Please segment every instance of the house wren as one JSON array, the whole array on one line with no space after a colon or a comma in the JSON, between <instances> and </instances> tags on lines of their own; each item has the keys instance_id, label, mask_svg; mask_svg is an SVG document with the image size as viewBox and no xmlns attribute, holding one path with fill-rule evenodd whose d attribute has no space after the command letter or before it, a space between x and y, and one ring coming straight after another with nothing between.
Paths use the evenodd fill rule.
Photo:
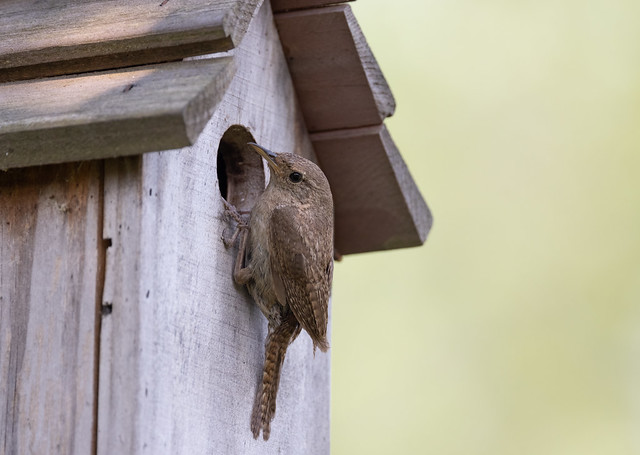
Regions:
<instances>
[{"instance_id":1,"label":"house wren","mask_svg":"<svg viewBox=\"0 0 640 455\"><path fill-rule=\"evenodd\" d=\"M333 248L334 218L332 197L328 181L318 166L303 157L290 153L276 154L250 142L250 147L265 159L271 172L269 184L252 209L248 226L242 220L232 206L227 206L239 223L233 241L241 231L240 245L234 268L233 278L238 284L245 285L268 321L263 373L252 412L251 427L255 439L262 429L264 441L269 439L270 423L275 414L277 392L281 370L288 345L293 342L302 329L308 333L314 346L326 351L329 346L327 340L328 306L333 270Z\"/></svg>"}]
</instances>

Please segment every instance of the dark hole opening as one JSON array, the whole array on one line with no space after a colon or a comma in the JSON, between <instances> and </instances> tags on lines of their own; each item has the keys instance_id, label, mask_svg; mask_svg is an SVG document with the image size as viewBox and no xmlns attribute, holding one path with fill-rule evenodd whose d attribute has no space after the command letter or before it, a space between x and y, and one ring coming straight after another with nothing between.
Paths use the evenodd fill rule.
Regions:
<instances>
[{"instance_id":1,"label":"dark hole opening","mask_svg":"<svg viewBox=\"0 0 640 455\"><path fill-rule=\"evenodd\" d=\"M105 316L111 314L112 312L113 306L111 303L107 303L107 302L103 304L101 308L101 314Z\"/></svg>"},{"instance_id":2,"label":"dark hole opening","mask_svg":"<svg viewBox=\"0 0 640 455\"><path fill-rule=\"evenodd\" d=\"M227 199L228 184L227 181L227 173L225 161L222 154L219 150L217 157L217 164L216 168L218 180L219 189L221 194L224 199Z\"/></svg>"},{"instance_id":3,"label":"dark hole opening","mask_svg":"<svg viewBox=\"0 0 640 455\"><path fill-rule=\"evenodd\" d=\"M240 212L249 213L253 207L258 197L264 189L265 176L261 157L250 148L246 143L255 141L248 129L240 125L233 125L224 132L219 145L217 157L217 174L220 193L224 198Z\"/></svg>"}]
</instances>

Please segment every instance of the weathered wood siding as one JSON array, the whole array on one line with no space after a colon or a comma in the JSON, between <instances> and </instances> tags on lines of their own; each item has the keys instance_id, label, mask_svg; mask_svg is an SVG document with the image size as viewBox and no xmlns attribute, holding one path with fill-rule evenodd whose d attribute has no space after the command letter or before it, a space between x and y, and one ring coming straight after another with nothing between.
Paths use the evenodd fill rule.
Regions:
<instances>
[{"instance_id":1,"label":"weathered wood siding","mask_svg":"<svg viewBox=\"0 0 640 455\"><path fill-rule=\"evenodd\" d=\"M308 157L313 155L267 1L254 18L240 47L230 52L236 63L236 74L212 119L208 122L195 145L179 150L109 160L93 164L68 164L0 173L0 222L0 375L0 409L1 453L90 453L94 440L98 454L231 454L286 453L319 454L329 453L329 354L314 353L308 336L303 333L289 349L283 370L276 414L269 442L253 439L250 430L250 414L263 363L266 320L244 290L232 282L233 251L225 249L220 237L227 227L216 175L216 149L225 130L234 123L246 126L260 143L275 151L297 150Z\"/></svg>"},{"instance_id":2,"label":"weathered wood siding","mask_svg":"<svg viewBox=\"0 0 640 455\"><path fill-rule=\"evenodd\" d=\"M131 68L0 84L0 169L141 154L146 152L192 145L211 116L233 77L234 69L233 60L228 58L213 58L204 60L140 66Z\"/></svg>"},{"instance_id":3,"label":"weathered wood siding","mask_svg":"<svg viewBox=\"0 0 640 455\"><path fill-rule=\"evenodd\" d=\"M178 60L187 56L200 55L228 50L240 43L256 9L262 0L115 0L107 2L101 0L38 2L19 0L3 0L0 15L0 76L1 82L71 74Z\"/></svg>"},{"instance_id":4,"label":"weathered wood siding","mask_svg":"<svg viewBox=\"0 0 640 455\"><path fill-rule=\"evenodd\" d=\"M101 166L93 161L56 166L48 166L0 173L0 454L22 454L91 453L93 436L96 373L95 356L97 294L99 290L100 258Z\"/></svg>"}]
</instances>

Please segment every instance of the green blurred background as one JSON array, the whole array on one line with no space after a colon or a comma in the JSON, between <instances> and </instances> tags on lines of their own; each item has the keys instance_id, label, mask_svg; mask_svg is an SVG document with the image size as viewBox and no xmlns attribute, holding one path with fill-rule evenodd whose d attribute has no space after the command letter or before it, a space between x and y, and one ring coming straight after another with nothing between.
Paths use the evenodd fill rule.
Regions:
<instances>
[{"instance_id":1,"label":"green blurred background","mask_svg":"<svg viewBox=\"0 0 640 455\"><path fill-rule=\"evenodd\" d=\"M425 247L352 256L337 265L334 282L332 345L332 454L563 454L640 454L640 439L640 123L640 3L636 0L498 0L418 1L361 0L351 4L395 96L399 109L386 123L436 219Z\"/></svg>"}]
</instances>

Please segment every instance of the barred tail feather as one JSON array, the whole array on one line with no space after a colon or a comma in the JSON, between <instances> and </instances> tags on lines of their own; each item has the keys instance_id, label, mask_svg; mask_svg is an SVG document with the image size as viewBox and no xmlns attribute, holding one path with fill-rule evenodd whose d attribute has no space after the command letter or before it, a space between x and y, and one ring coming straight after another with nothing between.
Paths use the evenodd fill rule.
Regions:
<instances>
[{"instance_id":1,"label":"barred tail feather","mask_svg":"<svg viewBox=\"0 0 640 455\"><path fill-rule=\"evenodd\" d=\"M254 438L258 438L261 430L265 441L269 439L270 433L270 422L274 418L276 409L276 399L282 367L288 345L293 341L300 331L301 327L291 312L286 319L277 327L270 329L265 348L265 360L261 384L258 389L251 418L251 428Z\"/></svg>"}]
</instances>

